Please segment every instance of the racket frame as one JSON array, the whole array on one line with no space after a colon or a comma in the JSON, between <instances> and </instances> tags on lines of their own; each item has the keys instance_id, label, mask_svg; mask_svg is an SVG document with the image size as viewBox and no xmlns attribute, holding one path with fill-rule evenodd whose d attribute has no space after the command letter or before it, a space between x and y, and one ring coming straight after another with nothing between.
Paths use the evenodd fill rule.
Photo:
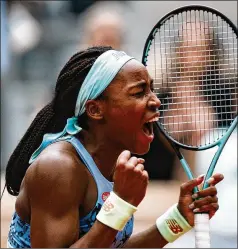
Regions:
<instances>
[{"instance_id":1,"label":"racket frame","mask_svg":"<svg viewBox=\"0 0 238 249\"><path fill-rule=\"evenodd\" d=\"M206 150L216 146L218 146L218 150L216 152L208 169L206 176L205 176L203 188L209 187L206 182L211 176L215 168L216 163L219 158L224 147L228 139L235 128L237 124L237 116L233 121L224 135L219 139L215 142L201 147L191 146L180 143L167 134L164 130L161 123L157 122L156 121L156 125L166 138L174 149L187 175L189 180L194 179L193 175L189 166L182 154L181 154L179 149L181 148L189 150L197 151ZM180 7L168 13L160 19L157 23L152 29L145 43L142 56L142 64L147 67L147 59L150 49L151 43L160 27L172 16L182 12L189 11L205 11L210 12L220 17L226 21L236 35L238 37L238 29L230 19L223 14L217 10L213 8L201 5L189 5ZM194 191L197 192L199 188L195 188Z\"/></svg>"},{"instance_id":2,"label":"racket frame","mask_svg":"<svg viewBox=\"0 0 238 249\"><path fill-rule=\"evenodd\" d=\"M220 139L213 143L202 147L195 147L189 146L182 144L175 140L166 133L159 122L156 122L156 125L164 136L165 136L167 140L171 145L174 149L182 165L189 180L195 179L190 168L187 162L184 157L180 151L180 148L187 149L187 150L200 151L212 148L216 146L218 146L218 148L211 162L206 175L204 181L203 189L208 187L208 185L206 182L212 175L214 171L217 162L220 156L227 141L237 125L238 121L237 117L236 116L231 125L227 130L225 134ZM194 188L194 192L198 192L198 188Z\"/></svg>"},{"instance_id":3,"label":"racket frame","mask_svg":"<svg viewBox=\"0 0 238 249\"><path fill-rule=\"evenodd\" d=\"M208 186L207 180L211 177L214 171L217 162L220 156L227 141L237 125L237 114L233 121L225 133L222 137L215 142L205 146L201 147L188 146L180 143L174 139L165 132L161 123L157 122L156 121L156 125L164 136L174 149L184 169L187 176L190 180L194 179L192 172L187 162L184 157L180 151L180 147L188 150L199 151L208 149L213 147L218 146L218 148L211 162L206 174L202 188L203 189L207 188ZM189 11L205 11L210 12L222 18L231 28L236 35L237 38L238 32L237 28L230 19L223 14L217 10L210 7L205 6L201 5L190 5L178 8L170 12L160 19L158 23L154 26L147 38L143 51L142 58L142 64L147 67L147 59L150 49L151 43L159 29L163 24L167 20L172 16L182 12ZM209 214L207 213L195 213L195 244L196 248L210 248L210 237ZM198 187L195 187L193 191L198 193Z\"/></svg>"},{"instance_id":4,"label":"racket frame","mask_svg":"<svg viewBox=\"0 0 238 249\"><path fill-rule=\"evenodd\" d=\"M194 10L194 11L198 10L204 11L211 12L219 16L225 20L236 34L236 36L238 32L237 28L231 20L223 14L217 10L213 8L201 5L189 5L181 7L180 7L170 12L161 18L153 28L150 33L146 40L145 45L143 50L142 59L142 64L146 66L147 61L146 58L147 56L148 58L149 49L152 41L159 28L163 25L164 22L172 16L185 11L189 11Z\"/></svg>"}]
</instances>

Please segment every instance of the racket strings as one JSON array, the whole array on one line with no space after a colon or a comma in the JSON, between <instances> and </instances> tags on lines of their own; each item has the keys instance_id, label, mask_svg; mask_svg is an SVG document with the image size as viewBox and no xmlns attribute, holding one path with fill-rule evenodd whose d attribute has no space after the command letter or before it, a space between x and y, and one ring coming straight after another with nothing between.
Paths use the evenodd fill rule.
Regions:
<instances>
[{"instance_id":1,"label":"racket strings","mask_svg":"<svg viewBox=\"0 0 238 249\"><path fill-rule=\"evenodd\" d=\"M180 13L169 18L163 24L157 31L150 49L147 63L147 67L149 71L154 78L155 91L160 99L162 104L160 109L161 113L160 122L168 134L174 139L183 144L198 147L208 145L215 142L222 137L237 114L237 36L229 25L221 17L209 12L192 10L185 13ZM207 133L205 140L201 138Z\"/></svg>"}]
</instances>

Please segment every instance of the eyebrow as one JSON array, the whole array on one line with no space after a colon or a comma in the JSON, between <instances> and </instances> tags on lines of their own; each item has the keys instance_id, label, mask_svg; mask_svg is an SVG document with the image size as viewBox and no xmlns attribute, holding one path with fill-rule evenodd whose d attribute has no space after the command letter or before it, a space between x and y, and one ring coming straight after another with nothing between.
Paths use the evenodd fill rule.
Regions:
<instances>
[{"instance_id":1,"label":"eyebrow","mask_svg":"<svg viewBox=\"0 0 238 249\"><path fill-rule=\"evenodd\" d=\"M139 81L141 82L138 82L130 86L129 85L129 89L143 87L147 85L148 84L144 81ZM150 81L150 86L153 86L154 81L152 78Z\"/></svg>"}]
</instances>

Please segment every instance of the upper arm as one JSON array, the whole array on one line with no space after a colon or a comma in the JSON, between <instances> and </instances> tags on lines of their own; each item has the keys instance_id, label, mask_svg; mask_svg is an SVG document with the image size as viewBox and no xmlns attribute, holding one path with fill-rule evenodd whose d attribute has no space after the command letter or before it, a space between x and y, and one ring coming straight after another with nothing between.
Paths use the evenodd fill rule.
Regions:
<instances>
[{"instance_id":1,"label":"upper arm","mask_svg":"<svg viewBox=\"0 0 238 249\"><path fill-rule=\"evenodd\" d=\"M29 171L26 176L28 197L30 202L31 212L31 218L30 222L31 228L31 247L68 247L74 243L78 239L79 231L79 209L80 205L83 201L84 196L87 185L87 174L79 165L79 160L64 152L54 152L50 154L48 152L41 156L40 160L29 168Z\"/></svg>"}]
</instances>

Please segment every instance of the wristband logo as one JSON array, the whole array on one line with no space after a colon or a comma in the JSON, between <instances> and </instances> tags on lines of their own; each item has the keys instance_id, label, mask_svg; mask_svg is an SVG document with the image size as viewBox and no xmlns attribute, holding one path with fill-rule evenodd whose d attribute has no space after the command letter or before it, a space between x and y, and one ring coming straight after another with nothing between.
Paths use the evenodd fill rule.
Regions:
<instances>
[{"instance_id":1,"label":"wristband logo","mask_svg":"<svg viewBox=\"0 0 238 249\"><path fill-rule=\"evenodd\" d=\"M110 193L111 192L104 192L102 195L102 200L105 202L108 197L109 197Z\"/></svg>"},{"instance_id":2,"label":"wristband logo","mask_svg":"<svg viewBox=\"0 0 238 249\"><path fill-rule=\"evenodd\" d=\"M111 202L107 200L103 205L102 207L105 212L107 212L111 211L114 207L114 206Z\"/></svg>"},{"instance_id":3,"label":"wristband logo","mask_svg":"<svg viewBox=\"0 0 238 249\"><path fill-rule=\"evenodd\" d=\"M175 234L177 234L183 232L183 229L182 228L175 219L166 219L166 222L170 230Z\"/></svg>"}]
</instances>

